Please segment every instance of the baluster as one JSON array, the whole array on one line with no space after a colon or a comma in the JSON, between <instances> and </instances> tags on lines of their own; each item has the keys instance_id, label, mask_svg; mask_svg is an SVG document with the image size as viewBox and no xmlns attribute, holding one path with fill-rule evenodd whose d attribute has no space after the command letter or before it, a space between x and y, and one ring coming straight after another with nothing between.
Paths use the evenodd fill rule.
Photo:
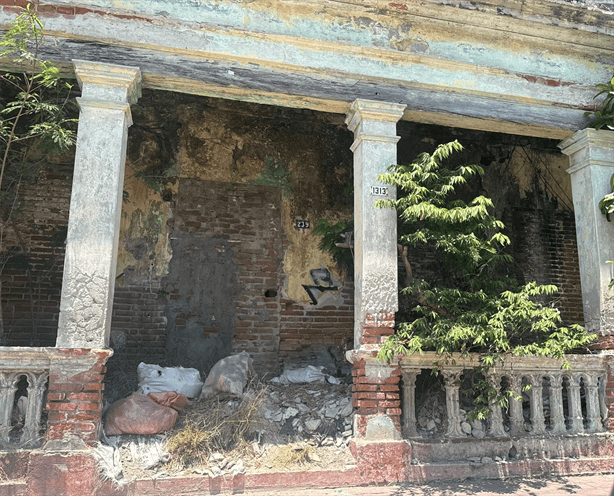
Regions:
<instances>
[{"instance_id":1,"label":"baluster","mask_svg":"<svg viewBox=\"0 0 614 496\"><path fill-rule=\"evenodd\" d=\"M587 418L587 423L586 432L590 433L602 431L603 430L600 416L600 412L598 390L597 377L585 374L584 377Z\"/></svg>"},{"instance_id":2,"label":"baluster","mask_svg":"<svg viewBox=\"0 0 614 496\"><path fill-rule=\"evenodd\" d=\"M408 370L402 369L403 383L403 408L402 412L403 418L403 429L404 435L408 437L417 436L415 397L415 383L417 375L420 373L420 370Z\"/></svg>"},{"instance_id":3,"label":"baluster","mask_svg":"<svg viewBox=\"0 0 614 496\"><path fill-rule=\"evenodd\" d=\"M40 422L43 406L43 400L46 387L47 374L43 372L34 373L34 372L27 373L28 387L28 401L24 425L24 429L21 441L22 444L30 444L34 443L38 440L40 431Z\"/></svg>"},{"instance_id":4,"label":"baluster","mask_svg":"<svg viewBox=\"0 0 614 496\"><path fill-rule=\"evenodd\" d=\"M522 377L517 375L509 376L509 384L512 394L509 398L510 433L511 436L517 436L525 433L524 428L524 421L522 403L522 393L521 391Z\"/></svg>"},{"instance_id":5,"label":"baluster","mask_svg":"<svg viewBox=\"0 0 614 496\"><path fill-rule=\"evenodd\" d=\"M584 432L580 392L580 376L569 374L567 376L569 380L568 396L569 408L569 413L571 424L570 434L576 434Z\"/></svg>"},{"instance_id":6,"label":"baluster","mask_svg":"<svg viewBox=\"0 0 614 496\"><path fill-rule=\"evenodd\" d=\"M543 407L542 392L543 394L542 377L540 374L534 374L529 376L531 382L530 397L530 412L532 424L532 433L533 435L545 433L545 420L543 411Z\"/></svg>"},{"instance_id":7,"label":"baluster","mask_svg":"<svg viewBox=\"0 0 614 496\"><path fill-rule=\"evenodd\" d=\"M492 411L490 419L491 423L489 430L489 434L494 437L502 437L507 435L504 429L503 422L503 417L501 407L495 398L495 400L490 402L489 407ZM499 394L502 376L503 375L496 373L491 373L489 376L489 382L495 390L497 397Z\"/></svg>"},{"instance_id":8,"label":"baluster","mask_svg":"<svg viewBox=\"0 0 614 496\"><path fill-rule=\"evenodd\" d=\"M549 389L550 397L551 419L551 430L552 434L562 434L566 432L563 404L562 389L562 383L563 379L562 374L558 373L556 374L550 374L550 385Z\"/></svg>"},{"instance_id":9,"label":"baluster","mask_svg":"<svg viewBox=\"0 0 614 496\"><path fill-rule=\"evenodd\" d=\"M461 428L461 423L459 399L459 381L462 371L454 370L444 370L442 372L445 381L446 401L448 420L448 428L446 434L449 437L466 437L466 435Z\"/></svg>"},{"instance_id":10,"label":"baluster","mask_svg":"<svg viewBox=\"0 0 614 496\"><path fill-rule=\"evenodd\" d=\"M605 430L605 423L607 419L608 415L608 407L606 402L604 385L605 379L604 377L598 377L598 395L602 425L602 429Z\"/></svg>"},{"instance_id":11,"label":"baluster","mask_svg":"<svg viewBox=\"0 0 614 496\"><path fill-rule=\"evenodd\" d=\"M8 444L10 441L9 437L11 429L11 418L13 410L14 398L20 374L15 372L11 373L4 373L0 373L0 443Z\"/></svg>"}]
</instances>

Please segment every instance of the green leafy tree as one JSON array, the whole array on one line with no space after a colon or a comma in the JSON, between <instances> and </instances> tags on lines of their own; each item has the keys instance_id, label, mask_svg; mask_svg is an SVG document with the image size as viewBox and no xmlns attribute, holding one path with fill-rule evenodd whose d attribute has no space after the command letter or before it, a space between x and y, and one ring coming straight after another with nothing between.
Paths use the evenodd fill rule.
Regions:
<instances>
[{"instance_id":1,"label":"green leafy tree","mask_svg":"<svg viewBox=\"0 0 614 496\"><path fill-rule=\"evenodd\" d=\"M609 82L598 84L595 87L598 91L595 98L605 95L605 97L601 105L601 109L593 111L586 112L584 116L594 115L594 120L590 123L590 127L597 129L605 129L614 130L614 75Z\"/></svg>"},{"instance_id":2,"label":"green leafy tree","mask_svg":"<svg viewBox=\"0 0 614 496\"><path fill-rule=\"evenodd\" d=\"M33 2L27 4L0 40L0 59L5 66L19 68L19 72L14 71L0 73L0 251L5 251L4 242L7 228L17 229L13 221L19 210L17 206L21 186L25 183L35 181L41 166L45 161L45 153L64 151L74 145L76 137L75 131L77 119L72 117L70 95L71 85L60 78L60 72L57 67L39 57L39 48L43 40L43 26L36 13L37 4ZM4 335L4 322L0 310L0 342ZM21 249L24 253L27 249L21 245Z\"/></svg>"},{"instance_id":3,"label":"green leafy tree","mask_svg":"<svg viewBox=\"0 0 614 496\"><path fill-rule=\"evenodd\" d=\"M605 195L599 203L599 208L603 215L605 215L608 222L612 222L612 217L614 214L614 173L610 179L610 185L611 193ZM612 278L607 288L611 291L614 286L614 278ZM614 264L614 261L609 261L606 263Z\"/></svg>"},{"instance_id":4,"label":"green leafy tree","mask_svg":"<svg viewBox=\"0 0 614 496\"><path fill-rule=\"evenodd\" d=\"M532 283L521 285L507 274L506 267L513 259L503 248L511 242L503 232L504 225L491 214L493 204L489 198L477 196L469 201L462 200L459 193L470 179L483 174L483 169L475 164L448 168L442 165L450 155L462 150L462 145L456 141L439 146L432 154L422 153L410 165L396 165L378 179L399 189L399 199L378 201L378 206L397 209L406 234L400 237L400 251L408 273L407 287L402 290L416 301L410 321L399 323L396 333L387 340L379 354L380 359L390 359L396 354L408 354L430 350L443 354L454 352L480 352L483 368L492 367L503 354L561 357L572 350L586 346L594 337L577 324L563 327L559 310L542 302L558 290L555 286ZM413 276L411 264L407 257L407 246L415 247L425 245L435 252L445 277L437 279L437 284ZM495 397L504 406L506 397L483 382L477 403L483 405L473 412L479 416L489 414L488 403Z\"/></svg>"}]
</instances>

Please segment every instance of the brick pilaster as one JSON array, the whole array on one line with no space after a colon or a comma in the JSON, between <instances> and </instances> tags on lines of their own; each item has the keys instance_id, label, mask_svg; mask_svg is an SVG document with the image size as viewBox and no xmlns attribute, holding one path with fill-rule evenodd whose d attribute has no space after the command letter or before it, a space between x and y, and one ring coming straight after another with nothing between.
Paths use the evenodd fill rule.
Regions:
<instances>
[{"instance_id":1,"label":"brick pilaster","mask_svg":"<svg viewBox=\"0 0 614 496\"><path fill-rule=\"evenodd\" d=\"M48 430L46 436L46 442L55 441L66 441L72 438L79 438L87 445L94 445L99 438L102 416L103 381L106 370L106 362L112 354L112 350L68 349L57 349L61 359L50 369L49 390L46 407L48 411Z\"/></svg>"}]
</instances>

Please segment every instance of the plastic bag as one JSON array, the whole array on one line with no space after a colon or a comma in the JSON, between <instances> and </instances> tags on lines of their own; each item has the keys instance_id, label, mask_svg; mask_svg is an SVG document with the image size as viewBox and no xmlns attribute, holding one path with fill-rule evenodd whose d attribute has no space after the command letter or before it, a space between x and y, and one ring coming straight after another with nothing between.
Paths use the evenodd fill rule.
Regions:
<instances>
[{"instance_id":1,"label":"plastic bag","mask_svg":"<svg viewBox=\"0 0 614 496\"><path fill-rule=\"evenodd\" d=\"M174 392L165 392L152 395L145 395L134 393L126 398L113 403L106 413L104 423L105 433L109 436L124 434L135 434L144 435L155 434L169 430L174 426L178 418L180 412L189 402L186 397Z\"/></svg>"},{"instance_id":2,"label":"plastic bag","mask_svg":"<svg viewBox=\"0 0 614 496\"><path fill-rule=\"evenodd\" d=\"M296 384L315 382L315 381L324 382L327 376L322 371L323 367L317 367L310 365L306 367L293 370L286 370L278 377L272 379L271 382L287 385L291 383L298 383Z\"/></svg>"},{"instance_id":3,"label":"plastic bag","mask_svg":"<svg viewBox=\"0 0 614 496\"><path fill-rule=\"evenodd\" d=\"M139 387L136 392L146 395L153 392L163 392L174 391L189 398L194 398L200 395L203 383L200 379L200 374L198 370L193 368L173 367L163 367L156 365L140 363L137 368L137 372L139 383Z\"/></svg>"},{"instance_id":4,"label":"plastic bag","mask_svg":"<svg viewBox=\"0 0 614 496\"><path fill-rule=\"evenodd\" d=\"M242 395L247 382L247 377L248 371L252 368L253 360L246 351L237 354L229 356L217 362L211 370L202 389L201 398L202 398L216 391L226 392L240 396Z\"/></svg>"}]
</instances>

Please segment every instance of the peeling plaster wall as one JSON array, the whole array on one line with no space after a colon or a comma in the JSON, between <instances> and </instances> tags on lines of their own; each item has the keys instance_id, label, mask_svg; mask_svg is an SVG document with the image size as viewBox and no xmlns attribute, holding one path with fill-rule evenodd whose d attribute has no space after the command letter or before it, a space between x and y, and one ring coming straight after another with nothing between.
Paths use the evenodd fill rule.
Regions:
<instances>
[{"instance_id":1,"label":"peeling plaster wall","mask_svg":"<svg viewBox=\"0 0 614 496\"><path fill-rule=\"evenodd\" d=\"M179 1L161 0L120 1L116 0L50 1L40 10L49 43L40 48L44 56L68 66L74 57L137 66L143 71L144 87L331 112L344 113L355 97L406 104L405 120L526 135L563 138L586 125L585 109L595 105L593 86L608 79L614 69L612 15L607 9L587 9L583 3L557 3L538 0L442 1L401 0L397 2L328 0L294 1L251 0L247 3L228 0ZM0 0L0 24L8 23L16 14L13 0Z\"/></svg>"},{"instance_id":2,"label":"peeling plaster wall","mask_svg":"<svg viewBox=\"0 0 614 496\"><path fill-rule=\"evenodd\" d=\"M319 250L320 237L311 232L320 217L331 221L351 218L352 195L347 189L352 183L351 133L343 126L343 117L147 91L133 111L135 123L130 131L117 286L122 300L113 321L114 340L129 349L125 354L137 362L139 352L159 361L160 353L136 347L135 336L145 337L145 333L135 328L136 313L144 324L160 333L160 321L164 321L165 361L208 370L219 357L244 349L256 356L256 362L276 370L281 341L292 342L298 331L301 335L300 344L283 345L282 361L306 350L310 334L316 345L344 345L352 330L351 276L341 272L328 254ZM321 295L319 305L313 305L303 285L314 284L310 270L328 268L338 289ZM273 228L267 227L268 206L247 223L260 208L253 200L242 203L249 191L277 191L280 199L273 202L280 224ZM272 261L276 274L248 273L251 265L261 263L254 258L269 233L277 240ZM237 282L225 297L204 303L213 290L224 290L215 268L227 267ZM288 314L280 320L281 301L310 314L300 319ZM182 236L193 236L192 246L204 258L191 262L192 251L183 248ZM222 260L208 254L210 246L226 246ZM139 301L142 294L155 295L164 312L154 311L155 301ZM193 285L206 284L199 289L181 290L172 281ZM297 229L296 219L310 221L311 229ZM234 315L222 326L216 314ZM212 193L198 195L198 184ZM321 307L322 323L313 326ZM263 334L262 326L268 326L273 334ZM266 290L276 291L276 296L265 297ZM160 345L160 336L149 340ZM214 314L217 325L209 325ZM251 232L261 238L249 238Z\"/></svg>"}]
</instances>

